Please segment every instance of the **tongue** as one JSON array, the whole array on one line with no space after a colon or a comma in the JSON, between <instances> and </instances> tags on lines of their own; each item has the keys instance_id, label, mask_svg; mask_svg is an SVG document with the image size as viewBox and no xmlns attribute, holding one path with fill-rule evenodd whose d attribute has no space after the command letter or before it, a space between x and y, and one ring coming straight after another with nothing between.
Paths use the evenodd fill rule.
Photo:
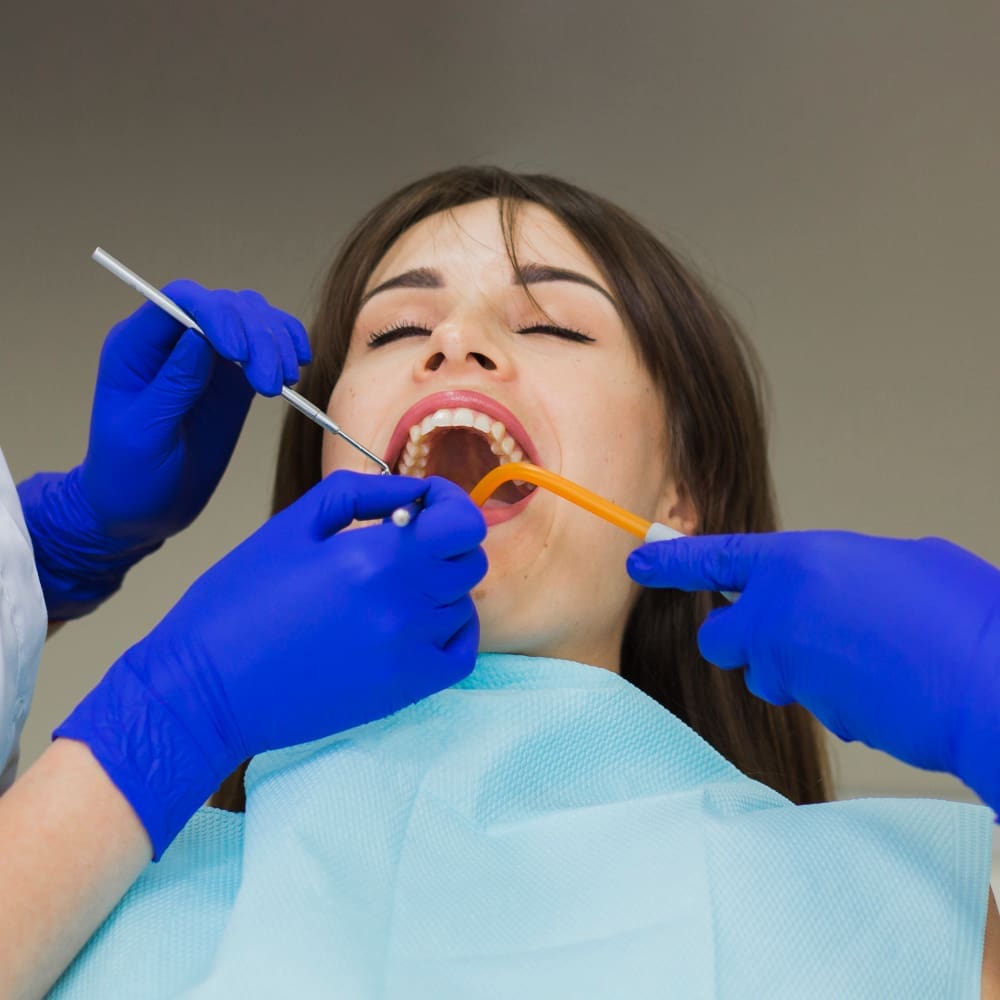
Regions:
<instances>
[{"instance_id":1,"label":"tongue","mask_svg":"<svg viewBox=\"0 0 1000 1000\"><path fill-rule=\"evenodd\" d=\"M468 492L490 471L499 464L499 460L492 452L486 438L478 432L461 428L440 429L429 440L430 447L425 475L437 475L453 481ZM492 500L508 504L515 503L531 491L508 482L501 485L492 496Z\"/></svg>"}]
</instances>

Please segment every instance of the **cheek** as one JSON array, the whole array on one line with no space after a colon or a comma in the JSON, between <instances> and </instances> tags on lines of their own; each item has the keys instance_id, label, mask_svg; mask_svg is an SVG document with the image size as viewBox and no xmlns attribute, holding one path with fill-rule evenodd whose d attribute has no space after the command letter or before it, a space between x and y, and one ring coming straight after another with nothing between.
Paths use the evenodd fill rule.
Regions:
<instances>
[{"instance_id":1,"label":"cheek","mask_svg":"<svg viewBox=\"0 0 1000 1000\"><path fill-rule=\"evenodd\" d=\"M667 454L663 417L657 406L641 409L624 399L610 401L586 422L574 425L571 439L567 434L563 443L566 474L591 490L640 516L648 518L658 502L666 480Z\"/></svg>"},{"instance_id":2,"label":"cheek","mask_svg":"<svg viewBox=\"0 0 1000 1000\"><path fill-rule=\"evenodd\" d=\"M359 388L356 378L349 376L343 376L332 391L326 407L326 413L338 422L351 413L356 406L359 395Z\"/></svg>"},{"instance_id":3,"label":"cheek","mask_svg":"<svg viewBox=\"0 0 1000 1000\"><path fill-rule=\"evenodd\" d=\"M364 422L365 413L360 401L361 394L354 379L343 377L332 392L326 408L327 415L342 428L344 432L369 447L370 430ZM337 436L324 432L321 456L321 472L324 477L337 469L347 469L357 471L372 471L370 462L359 452Z\"/></svg>"},{"instance_id":4,"label":"cheek","mask_svg":"<svg viewBox=\"0 0 1000 1000\"><path fill-rule=\"evenodd\" d=\"M622 503L626 506L633 504L635 513L648 518L656 506L668 481L669 457L665 408L653 388L642 380L645 389L639 393L635 392L634 383L631 391L624 391L608 406L609 434L606 456L612 481L621 491Z\"/></svg>"}]
</instances>

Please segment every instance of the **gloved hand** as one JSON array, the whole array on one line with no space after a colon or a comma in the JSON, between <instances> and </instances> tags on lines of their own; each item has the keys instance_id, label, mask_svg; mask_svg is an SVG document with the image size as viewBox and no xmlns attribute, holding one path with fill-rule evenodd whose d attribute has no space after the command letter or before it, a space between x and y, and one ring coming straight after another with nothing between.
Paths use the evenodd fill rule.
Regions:
<instances>
[{"instance_id":1,"label":"gloved hand","mask_svg":"<svg viewBox=\"0 0 1000 1000\"><path fill-rule=\"evenodd\" d=\"M996 811L1000 811L1000 570L943 539L893 540L836 531L695 537L648 544L629 555L628 572L639 584L688 590L737 590L743 593L734 605L711 612L698 634L703 657L725 669L746 665L745 682L750 691L772 704L801 703L842 740L857 740L919 767L950 772L962 780Z\"/></svg>"},{"instance_id":2,"label":"gloved hand","mask_svg":"<svg viewBox=\"0 0 1000 1000\"><path fill-rule=\"evenodd\" d=\"M487 534L482 515L461 489L445 480L336 472L276 516L199 579L148 636L126 652L53 735L85 742L144 823L157 857L223 778L248 757L267 750L314 740L385 716L460 680L472 670L478 646L478 618L468 591L486 574L486 556L479 544ZM386 522L336 534L353 521L382 517L421 496L425 507L406 529Z\"/></svg>"},{"instance_id":3,"label":"gloved hand","mask_svg":"<svg viewBox=\"0 0 1000 1000\"><path fill-rule=\"evenodd\" d=\"M164 291L198 321L212 345L149 302L112 329L105 341L100 360L86 458L70 473L41 473L18 487L51 621L84 615L117 589L128 568L196 518L209 499L229 462L255 390L273 396L298 378L298 366L311 360L307 335L297 319L271 306L256 292L209 291L188 280L170 283Z\"/></svg>"}]
</instances>

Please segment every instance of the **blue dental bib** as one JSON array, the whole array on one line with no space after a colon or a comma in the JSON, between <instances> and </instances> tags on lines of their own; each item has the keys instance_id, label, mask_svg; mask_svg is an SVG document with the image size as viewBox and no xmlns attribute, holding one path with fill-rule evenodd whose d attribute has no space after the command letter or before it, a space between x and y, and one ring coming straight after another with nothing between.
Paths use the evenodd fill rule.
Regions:
<instances>
[{"instance_id":1,"label":"blue dental bib","mask_svg":"<svg viewBox=\"0 0 1000 1000\"><path fill-rule=\"evenodd\" d=\"M486 653L468 679L391 717L317 742L259 756L248 769L246 816L203 808L156 865L150 865L53 990L52 997L321 997L423 1000L452 998L853 997L905 998L978 997L993 822L988 808L927 800L862 800L798 807L735 768L681 721L614 673L570 662Z\"/></svg>"}]
</instances>

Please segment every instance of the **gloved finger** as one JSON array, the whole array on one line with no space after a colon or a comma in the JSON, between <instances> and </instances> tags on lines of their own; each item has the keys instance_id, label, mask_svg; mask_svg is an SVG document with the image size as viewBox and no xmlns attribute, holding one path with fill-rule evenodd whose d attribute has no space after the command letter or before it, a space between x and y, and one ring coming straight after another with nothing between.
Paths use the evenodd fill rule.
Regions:
<instances>
[{"instance_id":1,"label":"gloved finger","mask_svg":"<svg viewBox=\"0 0 1000 1000\"><path fill-rule=\"evenodd\" d=\"M627 562L627 570L632 579L645 586L671 588L689 591L705 590L716 591L745 591L758 559L765 555L771 536L766 534L731 534L733 535L699 536L648 543L631 552Z\"/></svg>"},{"instance_id":2,"label":"gloved finger","mask_svg":"<svg viewBox=\"0 0 1000 1000\"><path fill-rule=\"evenodd\" d=\"M485 551L480 546L457 557L445 560L435 560L424 568L424 564L419 561L412 564L415 570L413 581L420 593L435 606L444 606L449 605L468 595L472 588L486 576L488 563Z\"/></svg>"},{"instance_id":3,"label":"gloved finger","mask_svg":"<svg viewBox=\"0 0 1000 1000\"><path fill-rule=\"evenodd\" d=\"M195 320L203 334L203 338L223 360L242 366L248 360L249 350L245 333L236 308L233 303L232 293L227 291L207 292L200 290L202 294L196 296L192 293L183 293L178 297L185 300L185 309Z\"/></svg>"},{"instance_id":4,"label":"gloved finger","mask_svg":"<svg viewBox=\"0 0 1000 1000\"><path fill-rule=\"evenodd\" d=\"M294 347L299 366L309 364L313 358L308 333L302 323L293 314L285 313L285 328Z\"/></svg>"},{"instance_id":5,"label":"gloved finger","mask_svg":"<svg viewBox=\"0 0 1000 1000\"><path fill-rule=\"evenodd\" d=\"M214 349L192 330L186 330L180 340L143 394L143 398L151 404L150 411L160 420L183 416L203 394L211 379L217 362Z\"/></svg>"},{"instance_id":6,"label":"gloved finger","mask_svg":"<svg viewBox=\"0 0 1000 1000\"><path fill-rule=\"evenodd\" d=\"M284 380L283 363L279 346L270 328L270 317L260 314L248 315L245 310L241 310L239 317L244 329L249 351L244 373L251 386L259 393L266 396L274 396L279 394Z\"/></svg>"},{"instance_id":7,"label":"gloved finger","mask_svg":"<svg viewBox=\"0 0 1000 1000\"><path fill-rule=\"evenodd\" d=\"M443 651L448 654L458 674L450 683L455 683L470 673L474 666L479 647L480 629L479 619L473 606L473 614L446 643Z\"/></svg>"},{"instance_id":8,"label":"gloved finger","mask_svg":"<svg viewBox=\"0 0 1000 1000\"><path fill-rule=\"evenodd\" d=\"M261 350L270 350L277 359L281 384L290 385L295 383L299 376L299 367L294 347L281 322L272 314L262 314L262 325L255 329L255 336L259 338ZM282 390L279 385L278 394Z\"/></svg>"},{"instance_id":9,"label":"gloved finger","mask_svg":"<svg viewBox=\"0 0 1000 1000\"><path fill-rule=\"evenodd\" d=\"M194 319L208 341L223 358L243 365L248 359L248 347L245 334L239 319L239 310L234 293L227 290L208 290L192 281L176 281L166 285L163 291Z\"/></svg>"},{"instance_id":10,"label":"gloved finger","mask_svg":"<svg viewBox=\"0 0 1000 1000\"><path fill-rule=\"evenodd\" d=\"M229 299L220 297L214 304L214 308L206 315L199 317L199 323L209 341L222 359L242 368L249 360L250 350L243 324L240 320L238 308ZM241 378L246 379L244 374Z\"/></svg>"},{"instance_id":11,"label":"gloved finger","mask_svg":"<svg viewBox=\"0 0 1000 1000\"><path fill-rule=\"evenodd\" d=\"M141 389L151 381L170 355L184 331L183 325L154 304L147 302L129 316L115 325L105 339L100 356L99 381L111 383L121 388Z\"/></svg>"},{"instance_id":12,"label":"gloved finger","mask_svg":"<svg viewBox=\"0 0 1000 1000\"><path fill-rule=\"evenodd\" d=\"M299 365L295 346L286 329L287 314L271 305L263 295L251 289L240 291L237 297L241 305L241 310L251 343L264 352L269 350L275 352L281 367L281 378L283 385L297 382Z\"/></svg>"},{"instance_id":13,"label":"gloved finger","mask_svg":"<svg viewBox=\"0 0 1000 1000\"><path fill-rule=\"evenodd\" d=\"M344 470L337 470L328 476L301 498L293 507L311 497L315 532L321 537L332 535L356 520L373 520L388 517L396 508L412 502L423 496L427 490L427 481L411 477L360 473ZM372 529L380 528L384 525L375 525ZM402 530L391 526L394 531Z\"/></svg>"},{"instance_id":14,"label":"gloved finger","mask_svg":"<svg viewBox=\"0 0 1000 1000\"><path fill-rule=\"evenodd\" d=\"M478 618L471 599L466 598L448 607L436 609L421 616L420 636L407 635L407 656L401 661L402 667L392 672L391 688L385 690L385 704L381 714L387 714L446 688L471 672L478 648Z\"/></svg>"},{"instance_id":15,"label":"gloved finger","mask_svg":"<svg viewBox=\"0 0 1000 1000\"><path fill-rule=\"evenodd\" d=\"M698 632L698 645L702 656L710 662L724 669L730 669L748 664L748 650L745 606L742 601L728 608L716 608L706 618Z\"/></svg>"},{"instance_id":16,"label":"gloved finger","mask_svg":"<svg viewBox=\"0 0 1000 1000\"><path fill-rule=\"evenodd\" d=\"M299 362L295 345L286 324L277 316L273 328L273 334L277 342L282 364L283 376L283 384L292 385L299 380Z\"/></svg>"},{"instance_id":17,"label":"gloved finger","mask_svg":"<svg viewBox=\"0 0 1000 1000\"><path fill-rule=\"evenodd\" d=\"M767 669L767 665L748 665L744 675L745 685L750 692L760 699L778 706L783 706L791 703L795 700L781 689L773 672Z\"/></svg>"},{"instance_id":18,"label":"gloved finger","mask_svg":"<svg viewBox=\"0 0 1000 1000\"><path fill-rule=\"evenodd\" d=\"M406 671L397 676L393 698L397 703L390 711L409 705L448 688L465 678L474 668L479 639L479 625L477 617L466 620L444 648L427 651L420 656L419 669Z\"/></svg>"},{"instance_id":19,"label":"gloved finger","mask_svg":"<svg viewBox=\"0 0 1000 1000\"><path fill-rule=\"evenodd\" d=\"M455 484L439 476L432 476L422 481L428 485L424 499L424 508L406 530L412 529L414 538L431 554L440 559L452 558L475 548L486 538L487 528L481 510L473 504L467 493Z\"/></svg>"},{"instance_id":20,"label":"gloved finger","mask_svg":"<svg viewBox=\"0 0 1000 1000\"><path fill-rule=\"evenodd\" d=\"M835 704L825 704L819 705L811 704L806 706L809 710L821 723L825 728L843 742L856 742L857 737L846 724L839 706Z\"/></svg>"},{"instance_id":21,"label":"gloved finger","mask_svg":"<svg viewBox=\"0 0 1000 1000\"><path fill-rule=\"evenodd\" d=\"M466 630L470 621L475 621L478 639L478 615L472 597L465 596L450 605L432 610L425 618L428 628L427 633L434 645L442 650L451 652L457 637ZM472 652L473 660L477 650ZM459 645L458 650L465 648Z\"/></svg>"}]
</instances>

